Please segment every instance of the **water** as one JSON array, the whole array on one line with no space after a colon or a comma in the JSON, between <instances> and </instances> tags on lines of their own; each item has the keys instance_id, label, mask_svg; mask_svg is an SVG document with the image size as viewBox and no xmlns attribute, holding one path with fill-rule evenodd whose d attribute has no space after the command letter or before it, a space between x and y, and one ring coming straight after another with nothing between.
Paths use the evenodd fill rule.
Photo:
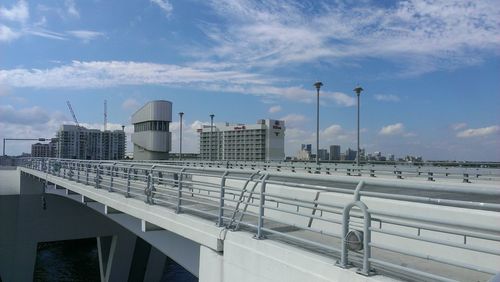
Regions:
<instances>
[{"instance_id":1,"label":"water","mask_svg":"<svg viewBox=\"0 0 500 282\"><path fill-rule=\"evenodd\" d=\"M96 238L74 240L45 243L38 244L38 249L34 273L34 281L100 281L99 265ZM195 282L199 280L171 259L167 259L161 282Z\"/></svg>"}]
</instances>

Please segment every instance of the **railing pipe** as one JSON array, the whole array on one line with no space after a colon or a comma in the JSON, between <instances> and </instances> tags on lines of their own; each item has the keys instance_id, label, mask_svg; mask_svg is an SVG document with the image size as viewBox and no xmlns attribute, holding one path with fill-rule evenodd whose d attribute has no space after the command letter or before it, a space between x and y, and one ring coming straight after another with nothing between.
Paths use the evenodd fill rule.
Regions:
<instances>
[{"instance_id":1,"label":"railing pipe","mask_svg":"<svg viewBox=\"0 0 500 282\"><path fill-rule=\"evenodd\" d=\"M265 238L263 234L262 229L264 225L264 212L265 198L266 182L269 177L269 174L266 174L261 181L260 193L259 206L258 225L257 229L257 233L255 237L253 237L260 240Z\"/></svg>"},{"instance_id":2,"label":"railing pipe","mask_svg":"<svg viewBox=\"0 0 500 282\"><path fill-rule=\"evenodd\" d=\"M342 222L342 236L341 257L340 261L338 265L343 268L347 268L349 264L348 260L347 237L349 229L349 223L350 213L351 209L355 206L359 208L363 214L363 263L362 267L358 272L361 274L368 276L373 274L370 265L371 249L370 245L371 241L371 235L370 231L371 223L371 216L368 211L368 207L361 201L353 201L345 206L343 211Z\"/></svg>"},{"instance_id":3,"label":"railing pipe","mask_svg":"<svg viewBox=\"0 0 500 282\"><path fill-rule=\"evenodd\" d=\"M217 225L218 227L222 227L224 224L223 220L224 212L224 206L225 188L226 178L229 173L228 171L225 171L221 178L220 190L219 201L219 205L218 218Z\"/></svg>"}]
</instances>

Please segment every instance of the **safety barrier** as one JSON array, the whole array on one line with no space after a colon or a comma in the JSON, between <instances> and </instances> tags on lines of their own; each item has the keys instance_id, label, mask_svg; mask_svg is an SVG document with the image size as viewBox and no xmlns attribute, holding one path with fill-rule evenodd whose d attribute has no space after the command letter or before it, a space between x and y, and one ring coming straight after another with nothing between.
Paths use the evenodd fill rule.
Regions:
<instances>
[{"instance_id":1,"label":"safety barrier","mask_svg":"<svg viewBox=\"0 0 500 282\"><path fill-rule=\"evenodd\" d=\"M338 258L337 266L344 267L357 266L361 275L373 275L378 273L394 277L418 281L425 280L451 281L471 278L478 281L486 281L500 270L500 188L491 185L438 183L430 181L399 181L387 179L364 177L339 177L316 174L303 174L246 169L207 167L181 166L143 162L92 161L39 158L25 159L22 166L86 185L91 189L104 189L110 192L142 200L149 205L161 205L172 209L177 213L189 213L215 221L217 225L231 231L244 230L255 233L255 239L270 239L282 241ZM412 207L405 212L401 207ZM425 212L436 211L435 215ZM482 259L477 259L479 253Z\"/></svg>"},{"instance_id":2,"label":"safety barrier","mask_svg":"<svg viewBox=\"0 0 500 282\"><path fill-rule=\"evenodd\" d=\"M393 177L397 179L425 179L429 181L449 180L458 182L469 183L481 181L486 182L496 182L500 183L500 168L491 168L486 164L478 164L478 167L460 166L453 167L425 165L416 165L404 163L400 163L392 165L384 164L362 164L358 167L356 164L348 163L331 163L325 162L318 165L314 163L302 162L280 162L276 161L264 162L242 161L216 161L212 162L191 160L181 161L167 160L169 161L158 161L160 164L193 167L212 167L234 169L245 169L275 172L294 172L316 174L358 176L380 177L389 178Z\"/></svg>"}]
</instances>

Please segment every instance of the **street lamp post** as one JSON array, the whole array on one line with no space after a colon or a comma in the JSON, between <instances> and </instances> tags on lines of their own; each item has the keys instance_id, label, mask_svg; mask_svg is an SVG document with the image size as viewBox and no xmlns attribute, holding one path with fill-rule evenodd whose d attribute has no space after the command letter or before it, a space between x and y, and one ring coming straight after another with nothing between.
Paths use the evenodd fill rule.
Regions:
<instances>
[{"instance_id":1,"label":"street lamp post","mask_svg":"<svg viewBox=\"0 0 500 282\"><path fill-rule=\"evenodd\" d=\"M179 112L180 120L180 136L179 153L179 160L182 160L182 132L183 134L182 127L183 117L184 113L183 112Z\"/></svg>"},{"instance_id":2,"label":"street lamp post","mask_svg":"<svg viewBox=\"0 0 500 282\"><path fill-rule=\"evenodd\" d=\"M323 83L319 81L318 81L313 85L316 87L317 93L317 127L316 150L316 165L319 165L319 94L321 86L323 86Z\"/></svg>"},{"instance_id":3,"label":"street lamp post","mask_svg":"<svg viewBox=\"0 0 500 282\"><path fill-rule=\"evenodd\" d=\"M210 114L211 122L210 132L209 145L209 160L212 161L212 144L213 128L213 120L215 115L214 114Z\"/></svg>"},{"instance_id":4,"label":"street lamp post","mask_svg":"<svg viewBox=\"0 0 500 282\"><path fill-rule=\"evenodd\" d=\"M360 152L360 95L361 93L364 89L360 86L358 85L353 91L356 93L357 97L357 146L356 163L359 170Z\"/></svg>"}]
</instances>

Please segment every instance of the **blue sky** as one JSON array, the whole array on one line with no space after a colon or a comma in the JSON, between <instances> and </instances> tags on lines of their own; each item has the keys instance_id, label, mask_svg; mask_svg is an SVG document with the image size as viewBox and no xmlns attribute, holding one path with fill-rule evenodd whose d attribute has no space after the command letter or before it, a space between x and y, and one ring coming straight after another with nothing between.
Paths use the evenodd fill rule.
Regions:
<instances>
[{"instance_id":1,"label":"blue sky","mask_svg":"<svg viewBox=\"0 0 500 282\"><path fill-rule=\"evenodd\" d=\"M286 123L286 155L295 155L303 142L315 144L315 91L312 85L317 79L322 81L320 113L320 148L339 143L343 150L356 147L356 100L352 90L358 83L365 89L361 98L361 142L368 152L378 151L399 156L410 154L432 159L500 161L500 8L495 1L436 0L374 1L207 0L55 1L6 1L0 2L0 137L52 137L61 123L73 123L65 101L70 100L81 124L97 128L102 127L104 98L108 101L109 127L118 128L122 124L129 125L131 114L148 100L163 99L172 101L174 113L185 111L185 151L198 152L197 128L209 121L209 114L214 113L216 122L254 123L261 118L285 119ZM8 144L7 151L12 154L29 150L29 143ZM178 150L178 116L173 116L173 152Z\"/></svg>"}]
</instances>

